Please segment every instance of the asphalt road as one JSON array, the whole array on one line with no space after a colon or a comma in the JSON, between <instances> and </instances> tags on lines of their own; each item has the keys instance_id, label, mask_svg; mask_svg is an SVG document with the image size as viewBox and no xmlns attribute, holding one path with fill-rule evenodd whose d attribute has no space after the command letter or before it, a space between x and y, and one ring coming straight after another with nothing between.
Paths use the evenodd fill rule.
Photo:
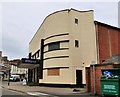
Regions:
<instances>
[{"instance_id":1,"label":"asphalt road","mask_svg":"<svg viewBox=\"0 0 120 97\"><path fill-rule=\"evenodd\" d=\"M46 92L46 94L44 91L44 93L40 91L34 91L34 90L30 92L25 93L27 94L19 92L7 89L8 88L3 88L2 90L2 94L3 96L1 97L99 97L97 96L93 96L86 93L77 93L66 95L65 95L54 93L51 94ZM4 85L8 83L5 81L3 81L2 85L4 86Z\"/></svg>"},{"instance_id":2,"label":"asphalt road","mask_svg":"<svg viewBox=\"0 0 120 97\"><path fill-rule=\"evenodd\" d=\"M97 96L91 96L93 95L89 96L91 95L82 94L68 95L56 95L44 93L39 92L30 92L27 94L26 94L19 92L14 91L3 88L2 91L2 97L99 97ZM35 95L33 94L37 94L38 93L38 95ZM29 94L29 95L28 96L28 94Z\"/></svg>"},{"instance_id":3,"label":"asphalt road","mask_svg":"<svg viewBox=\"0 0 120 97\"><path fill-rule=\"evenodd\" d=\"M32 97L26 94L23 94L23 93L10 90L3 88L2 89L2 97Z\"/></svg>"}]
</instances>

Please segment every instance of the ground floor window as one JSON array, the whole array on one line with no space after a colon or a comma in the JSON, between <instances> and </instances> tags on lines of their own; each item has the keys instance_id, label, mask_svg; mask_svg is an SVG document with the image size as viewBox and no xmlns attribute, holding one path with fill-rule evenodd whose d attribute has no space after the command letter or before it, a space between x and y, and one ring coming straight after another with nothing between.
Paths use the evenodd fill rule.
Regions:
<instances>
[{"instance_id":1,"label":"ground floor window","mask_svg":"<svg viewBox=\"0 0 120 97\"><path fill-rule=\"evenodd\" d=\"M60 74L60 69L51 68L53 69L48 69L47 71L47 75L50 76L59 76Z\"/></svg>"}]
</instances>

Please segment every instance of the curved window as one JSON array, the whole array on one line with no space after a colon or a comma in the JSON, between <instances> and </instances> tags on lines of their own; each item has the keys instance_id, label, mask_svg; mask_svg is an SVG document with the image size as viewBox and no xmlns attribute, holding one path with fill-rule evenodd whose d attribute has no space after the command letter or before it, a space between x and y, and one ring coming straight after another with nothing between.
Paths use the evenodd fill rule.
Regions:
<instances>
[{"instance_id":1,"label":"curved window","mask_svg":"<svg viewBox=\"0 0 120 97\"><path fill-rule=\"evenodd\" d=\"M53 50L57 50L60 49L60 42L54 42L56 43L51 43L48 45L48 49L49 51Z\"/></svg>"}]
</instances>

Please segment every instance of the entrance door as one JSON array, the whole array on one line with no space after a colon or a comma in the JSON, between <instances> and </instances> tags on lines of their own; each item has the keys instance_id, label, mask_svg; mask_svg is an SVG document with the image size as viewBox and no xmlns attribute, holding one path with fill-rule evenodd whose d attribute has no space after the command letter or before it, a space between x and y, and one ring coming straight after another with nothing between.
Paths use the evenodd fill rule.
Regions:
<instances>
[{"instance_id":1,"label":"entrance door","mask_svg":"<svg viewBox=\"0 0 120 97\"><path fill-rule=\"evenodd\" d=\"M32 70L33 69L28 69L28 82L32 82L32 74L33 76L32 72L33 73Z\"/></svg>"},{"instance_id":2,"label":"entrance door","mask_svg":"<svg viewBox=\"0 0 120 97\"><path fill-rule=\"evenodd\" d=\"M88 79L88 92L91 92L91 79L90 72L90 68L87 73Z\"/></svg>"},{"instance_id":3,"label":"entrance door","mask_svg":"<svg viewBox=\"0 0 120 97\"><path fill-rule=\"evenodd\" d=\"M76 70L76 86L78 87L82 87L82 70Z\"/></svg>"}]
</instances>

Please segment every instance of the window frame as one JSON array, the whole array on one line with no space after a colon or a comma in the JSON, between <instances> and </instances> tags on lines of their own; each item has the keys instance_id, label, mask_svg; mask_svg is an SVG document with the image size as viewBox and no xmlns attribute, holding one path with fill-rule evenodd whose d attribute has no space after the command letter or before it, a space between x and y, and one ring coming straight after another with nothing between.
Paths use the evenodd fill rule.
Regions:
<instances>
[{"instance_id":1,"label":"window frame","mask_svg":"<svg viewBox=\"0 0 120 97\"><path fill-rule=\"evenodd\" d=\"M79 21L76 17L75 19L75 24L78 24L78 20Z\"/></svg>"},{"instance_id":2,"label":"window frame","mask_svg":"<svg viewBox=\"0 0 120 97\"><path fill-rule=\"evenodd\" d=\"M48 51L59 50L60 48L60 42L56 42L48 44Z\"/></svg>"},{"instance_id":3,"label":"window frame","mask_svg":"<svg viewBox=\"0 0 120 97\"><path fill-rule=\"evenodd\" d=\"M75 47L78 48L79 46L79 41L77 40L75 40Z\"/></svg>"}]
</instances>

